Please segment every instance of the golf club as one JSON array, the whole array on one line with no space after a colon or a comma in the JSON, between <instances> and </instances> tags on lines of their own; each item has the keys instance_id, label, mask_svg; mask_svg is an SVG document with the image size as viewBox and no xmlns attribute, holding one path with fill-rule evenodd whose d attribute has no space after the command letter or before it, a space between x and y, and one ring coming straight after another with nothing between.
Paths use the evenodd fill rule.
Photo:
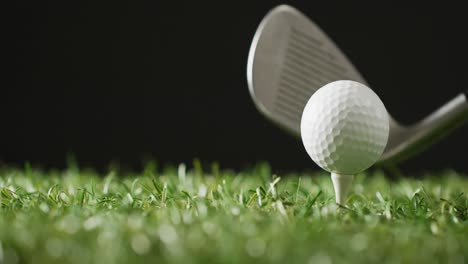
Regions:
<instances>
[{"instance_id":1,"label":"golf club","mask_svg":"<svg viewBox=\"0 0 468 264\"><path fill-rule=\"evenodd\" d=\"M296 9L287 5L280 5L269 12L259 25L250 48L247 67L248 84L250 93L257 108L270 120L300 138L300 123L303 110L309 98L321 87L330 82L338 80L351 80L367 84L359 72L335 44L317 25ZM461 93L419 122L406 126L402 125L389 115L390 132L387 145L378 162L398 162L406 159L430 146L468 119L468 104L467 100L468 92Z\"/></svg>"}]
</instances>

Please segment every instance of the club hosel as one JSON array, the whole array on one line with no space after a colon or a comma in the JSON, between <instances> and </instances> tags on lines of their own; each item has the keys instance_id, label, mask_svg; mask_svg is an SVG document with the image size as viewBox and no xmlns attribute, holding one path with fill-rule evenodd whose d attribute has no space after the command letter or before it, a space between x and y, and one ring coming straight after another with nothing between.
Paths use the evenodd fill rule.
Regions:
<instances>
[{"instance_id":1,"label":"club hosel","mask_svg":"<svg viewBox=\"0 0 468 264\"><path fill-rule=\"evenodd\" d=\"M404 129L400 132L393 133L394 141L398 144L387 145L387 149L383 154L379 162L381 164L403 161L423 151L448 134L453 130L462 125L468 120L468 97L464 94L460 94L427 117L418 123Z\"/></svg>"},{"instance_id":2,"label":"club hosel","mask_svg":"<svg viewBox=\"0 0 468 264\"><path fill-rule=\"evenodd\" d=\"M354 175L349 175L336 173L332 172L331 174L331 178L332 180L336 198L336 203L341 205L345 205L348 193L350 189L352 182L354 178Z\"/></svg>"}]
</instances>

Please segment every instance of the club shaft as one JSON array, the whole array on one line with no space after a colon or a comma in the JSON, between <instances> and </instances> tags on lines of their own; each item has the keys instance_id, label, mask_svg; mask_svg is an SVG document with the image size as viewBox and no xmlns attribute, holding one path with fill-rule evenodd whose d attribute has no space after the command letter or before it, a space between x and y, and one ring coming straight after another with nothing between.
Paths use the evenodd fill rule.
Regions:
<instances>
[{"instance_id":1,"label":"club shaft","mask_svg":"<svg viewBox=\"0 0 468 264\"><path fill-rule=\"evenodd\" d=\"M407 140L401 140L402 143L396 146L392 146L392 150L387 152L381 157L380 162L382 163L393 162L391 163L402 161L422 151L444 137L450 132L464 123L468 120L468 105L467 94L461 93L427 117L416 124L408 127L395 137L407 138Z\"/></svg>"}]
</instances>

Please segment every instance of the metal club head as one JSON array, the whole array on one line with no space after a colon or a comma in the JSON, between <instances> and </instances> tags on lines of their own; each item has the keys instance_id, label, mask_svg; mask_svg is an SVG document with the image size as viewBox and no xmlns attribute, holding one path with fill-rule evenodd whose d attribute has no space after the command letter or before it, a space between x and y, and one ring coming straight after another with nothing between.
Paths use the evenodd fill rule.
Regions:
<instances>
[{"instance_id":1,"label":"metal club head","mask_svg":"<svg viewBox=\"0 0 468 264\"><path fill-rule=\"evenodd\" d=\"M299 11L287 5L280 5L269 12L261 22L255 34L249 53L247 68L247 74L249 90L255 104L259 110L270 120L300 138L300 122L303 110L309 98L321 87L330 82L338 80L352 80L365 84L366 82L359 72L328 36L314 23ZM390 132L387 146L379 161L397 161L405 159L430 145L456 127L468 119L468 105L466 95L460 94L425 119L411 126L402 126L389 115L390 124Z\"/></svg>"},{"instance_id":2,"label":"metal club head","mask_svg":"<svg viewBox=\"0 0 468 264\"><path fill-rule=\"evenodd\" d=\"M294 134L300 137L300 121L303 109L309 98L315 91L329 82L346 79L366 83L360 74L342 52L320 28L297 10L287 5L281 5L270 11L260 24L254 37L249 54L247 70L249 89L253 99L259 110L268 118Z\"/></svg>"}]
</instances>

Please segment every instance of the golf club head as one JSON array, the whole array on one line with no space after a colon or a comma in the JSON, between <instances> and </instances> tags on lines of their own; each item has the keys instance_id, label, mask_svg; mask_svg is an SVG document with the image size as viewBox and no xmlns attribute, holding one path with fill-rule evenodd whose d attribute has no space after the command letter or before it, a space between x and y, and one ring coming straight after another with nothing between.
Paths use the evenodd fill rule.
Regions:
<instances>
[{"instance_id":1,"label":"golf club head","mask_svg":"<svg viewBox=\"0 0 468 264\"><path fill-rule=\"evenodd\" d=\"M344 54L328 36L314 23L299 11L287 5L280 5L269 12L261 22L256 32L249 52L247 68L247 77L249 90L255 104L261 113L274 123L300 138L300 122L303 110L309 98L321 87L330 82L340 80L351 80L367 84L359 72ZM389 134L388 143L379 161L380 163L402 161L420 152L465 122L468 118L468 108L467 95L465 91L419 122L408 126L401 126L389 113Z\"/></svg>"},{"instance_id":2,"label":"golf club head","mask_svg":"<svg viewBox=\"0 0 468 264\"><path fill-rule=\"evenodd\" d=\"M251 46L248 59L247 72L249 90L258 109L269 119L299 137L300 133L300 123L302 112L308 100L314 92L327 83L338 80L352 80L366 84L366 82L348 59L333 42L318 26L297 10L287 5L281 5L270 11L259 25Z\"/></svg>"}]
</instances>

